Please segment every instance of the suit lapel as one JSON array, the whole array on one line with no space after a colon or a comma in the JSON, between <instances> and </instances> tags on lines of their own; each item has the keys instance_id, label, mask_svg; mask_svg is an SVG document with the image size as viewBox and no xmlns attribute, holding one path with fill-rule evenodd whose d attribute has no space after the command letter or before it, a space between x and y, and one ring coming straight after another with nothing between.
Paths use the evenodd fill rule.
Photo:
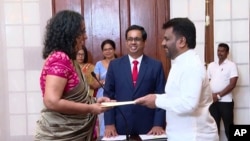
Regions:
<instances>
[{"instance_id":1,"label":"suit lapel","mask_svg":"<svg viewBox=\"0 0 250 141\"><path fill-rule=\"evenodd\" d=\"M123 59L123 63L124 65L120 67L124 67L123 68L125 72L124 74L125 78L125 82L126 80L129 85L131 89L135 89L134 88L132 81L132 77L131 66L128 55Z\"/></svg>"}]
</instances>

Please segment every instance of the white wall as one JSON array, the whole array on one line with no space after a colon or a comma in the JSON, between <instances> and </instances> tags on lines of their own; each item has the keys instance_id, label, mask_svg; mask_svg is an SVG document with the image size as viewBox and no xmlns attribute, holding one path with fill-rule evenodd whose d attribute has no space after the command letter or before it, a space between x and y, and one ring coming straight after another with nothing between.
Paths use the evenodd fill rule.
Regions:
<instances>
[{"instance_id":1,"label":"white wall","mask_svg":"<svg viewBox=\"0 0 250 141\"><path fill-rule=\"evenodd\" d=\"M239 72L239 77L238 81L237 86L234 91L235 111L234 109L235 120L235 124L250 124L250 105L249 101L250 97L249 76L249 46L249 22L250 12L249 10L250 0L214 0L214 56L217 61L217 47L219 42L225 42L229 44L230 48L230 52L229 59L237 63L238 68ZM171 7L171 18L176 17L188 17L193 20L196 26L197 30L197 43L196 50L204 60L204 49L205 15L205 0L171 0L170 9ZM220 141L226 141L223 125L222 123L221 134Z\"/></svg>"},{"instance_id":2,"label":"white wall","mask_svg":"<svg viewBox=\"0 0 250 141\"><path fill-rule=\"evenodd\" d=\"M187 17L194 22L194 23L196 27L196 32L197 41L195 50L198 52L201 58L204 62L205 64L204 57L204 51L205 33L205 21L204 17L205 11L205 0L170 0L170 18L179 17Z\"/></svg>"},{"instance_id":3,"label":"white wall","mask_svg":"<svg viewBox=\"0 0 250 141\"><path fill-rule=\"evenodd\" d=\"M0 96L1 94L0 103L0 141L15 141L26 140L24 141L32 140L35 129L35 123L39 116L39 113L42 107L42 100L39 83L40 70L43 62L41 53L42 47L42 40L46 23L51 16L52 15L51 0L1 0L0 3L0 64L1 62L0 71Z\"/></svg>"},{"instance_id":4,"label":"white wall","mask_svg":"<svg viewBox=\"0 0 250 141\"><path fill-rule=\"evenodd\" d=\"M0 141L21 141L19 140L31 141L35 130L35 122L39 116L40 109L42 108L42 99L39 84L39 78L41 67L43 62L41 57L42 41L46 22L51 16L52 11L51 4L51 0L0 0L0 87ZM249 100L250 98L249 87L249 6L250 0L215 0L215 14L215 50L219 41L229 43L231 51L230 58L238 64L240 76L235 93L235 124L250 124L250 105ZM205 22L204 18L205 4L205 0L171 0L171 17L188 17L195 22L197 30L197 46L196 50L200 53L201 57L204 58L204 34ZM223 134L222 136L222 141L226 140Z\"/></svg>"}]
</instances>

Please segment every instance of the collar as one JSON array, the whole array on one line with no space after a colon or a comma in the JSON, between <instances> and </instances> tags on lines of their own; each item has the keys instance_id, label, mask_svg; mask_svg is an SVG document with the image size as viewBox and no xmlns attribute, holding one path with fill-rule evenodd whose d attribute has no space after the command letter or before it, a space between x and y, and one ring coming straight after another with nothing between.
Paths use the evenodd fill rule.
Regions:
<instances>
[{"instance_id":1,"label":"collar","mask_svg":"<svg viewBox=\"0 0 250 141\"><path fill-rule=\"evenodd\" d=\"M139 65L142 60L143 55L142 55L136 59L133 58L129 55L128 55L130 63L130 64L134 64L132 63L135 59L136 60L139 62Z\"/></svg>"},{"instance_id":2,"label":"collar","mask_svg":"<svg viewBox=\"0 0 250 141\"><path fill-rule=\"evenodd\" d=\"M191 55L189 54L196 54L194 50L195 49L190 49L184 52L178 56L173 60L170 61L173 63L180 62L184 62L182 61L186 59L187 58L189 58L187 57Z\"/></svg>"},{"instance_id":3,"label":"collar","mask_svg":"<svg viewBox=\"0 0 250 141\"><path fill-rule=\"evenodd\" d=\"M222 63L221 66L222 64L226 64L230 61L226 58ZM219 65L219 60L214 61Z\"/></svg>"}]
</instances>

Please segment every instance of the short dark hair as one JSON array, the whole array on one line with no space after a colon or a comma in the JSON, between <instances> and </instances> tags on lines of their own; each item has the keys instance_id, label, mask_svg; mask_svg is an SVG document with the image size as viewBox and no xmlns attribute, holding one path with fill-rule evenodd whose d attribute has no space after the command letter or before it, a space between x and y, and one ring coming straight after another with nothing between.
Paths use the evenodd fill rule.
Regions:
<instances>
[{"instance_id":1,"label":"short dark hair","mask_svg":"<svg viewBox=\"0 0 250 141\"><path fill-rule=\"evenodd\" d=\"M104 40L101 44L101 49L103 50L105 45L108 44L110 44L115 51L116 49L116 45L114 41L110 39L108 39Z\"/></svg>"},{"instance_id":2,"label":"short dark hair","mask_svg":"<svg viewBox=\"0 0 250 141\"><path fill-rule=\"evenodd\" d=\"M128 27L127 31L126 29L125 37L127 40L127 35L129 31L133 30L137 30L141 31L143 41L145 41L147 38L147 34L144 28L144 27L137 25L130 25L132 26Z\"/></svg>"},{"instance_id":3,"label":"short dark hair","mask_svg":"<svg viewBox=\"0 0 250 141\"><path fill-rule=\"evenodd\" d=\"M169 22L164 23L162 28L165 29L172 27L173 27L173 33L178 37L184 36L186 39L187 45L188 43L188 48L192 49L195 48L196 44L196 30L195 26L193 22L187 18L174 18L168 21Z\"/></svg>"},{"instance_id":4,"label":"short dark hair","mask_svg":"<svg viewBox=\"0 0 250 141\"><path fill-rule=\"evenodd\" d=\"M51 52L56 51L61 51L65 53L69 56L70 59L72 59L75 51L76 42L76 38L80 36L82 33L82 24L84 21L84 19L82 15L74 11L68 10L64 10L59 12L49 20L46 27L46 31L44 39L44 46L42 55L45 60L48 57Z\"/></svg>"},{"instance_id":5,"label":"short dark hair","mask_svg":"<svg viewBox=\"0 0 250 141\"><path fill-rule=\"evenodd\" d=\"M108 39L104 40L101 44L101 48L103 52L104 47L106 44L110 44L113 49L116 50L116 45L114 41L110 39ZM117 56L115 53L115 58L117 58Z\"/></svg>"},{"instance_id":6,"label":"short dark hair","mask_svg":"<svg viewBox=\"0 0 250 141\"><path fill-rule=\"evenodd\" d=\"M219 43L218 47L222 47L226 49L227 52L229 52L229 48L228 44L224 43Z\"/></svg>"}]
</instances>

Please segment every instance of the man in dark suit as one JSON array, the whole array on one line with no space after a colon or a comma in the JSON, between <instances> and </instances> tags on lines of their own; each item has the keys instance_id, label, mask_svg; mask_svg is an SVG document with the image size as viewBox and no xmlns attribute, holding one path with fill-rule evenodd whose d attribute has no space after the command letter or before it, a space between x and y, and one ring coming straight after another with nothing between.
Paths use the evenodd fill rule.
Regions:
<instances>
[{"instance_id":1,"label":"man in dark suit","mask_svg":"<svg viewBox=\"0 0 250 141\"><path fill-rule=\"evenodd\" d=\"M130 101L146 95L150 93L164 93L165 83L165 77L163 68L161 62L146 56L143 52L147 38L147 34L143 27L136 25L131 25L126 31L126 47L128 51L128 55L122 57L111 61L108 70L106 78L105 85L104 95L119 102L122 101ZM148 134L152 134L159 135L165 133L164 129L165 125L165 111L160 109L150 109L146 107L139 105L124 105L126 106L115 107L104 114L105 124L105 136L110 137L118 135L124 135L127 133L131 135ZM137 69L138 75L133 73L133 69ZM134 67L133 61L136 61L138 65ZM126 121L122 117L124 114Z\"/></svg>"}]
</instances>

